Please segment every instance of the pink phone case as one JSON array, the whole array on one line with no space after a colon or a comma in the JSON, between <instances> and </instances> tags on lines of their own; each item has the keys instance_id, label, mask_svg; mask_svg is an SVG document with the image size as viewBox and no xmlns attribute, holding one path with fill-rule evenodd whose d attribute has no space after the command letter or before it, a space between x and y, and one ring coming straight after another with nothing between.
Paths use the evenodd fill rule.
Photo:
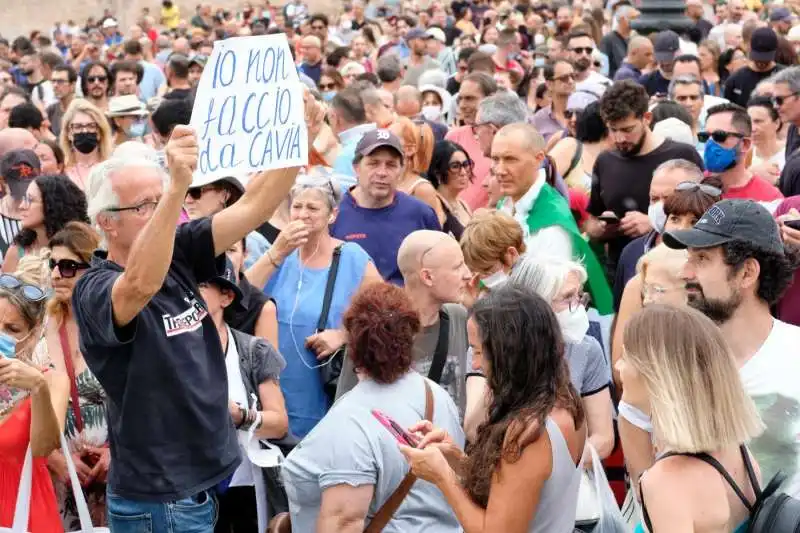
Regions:
<instances>
[{"instance_id":1,"label":"pink phone case","mask_svg":"<svg viewBox=\"0 0 800 533\"><path fill-rule=\"evenodd\" d=\"M407 446L416 447L418 440L408 433L396 422L388 416L378 410L374 409L371 412L376 419L392 434L399 443Z\"/></svg>"}]
</instances>

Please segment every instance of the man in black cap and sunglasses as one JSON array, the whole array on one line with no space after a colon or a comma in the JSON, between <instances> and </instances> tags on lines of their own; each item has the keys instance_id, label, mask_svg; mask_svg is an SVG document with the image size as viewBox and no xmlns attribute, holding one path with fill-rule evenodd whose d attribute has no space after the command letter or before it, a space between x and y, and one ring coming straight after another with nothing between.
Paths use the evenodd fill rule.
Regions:
<instances>
[{"instance_id":1,"label":"man in black cap and sunglasses","mask_svg":"<svg viewBox=\"0 0 800 533\"><path fill-rule=\"evenodd\" d=\"M783 196L779 190L762 177L754 175L747 167L746 156L752 145L752 123L747 111L736 104L726 103L709 108L704 131L698 132L698 140L705 143L704 164L707 171L720 177L724 186L723 198L749 199L761 202L776 202L782 200Z\"/></svg>"}]
</instances>

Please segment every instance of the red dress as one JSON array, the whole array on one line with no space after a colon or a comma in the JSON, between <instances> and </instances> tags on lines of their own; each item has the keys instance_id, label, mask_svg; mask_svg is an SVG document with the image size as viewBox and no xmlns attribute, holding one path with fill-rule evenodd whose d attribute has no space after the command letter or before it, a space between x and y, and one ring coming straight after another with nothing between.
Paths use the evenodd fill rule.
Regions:
<instances>
[{"instance_id":1,"label":"red dress","mask_svg":"<svg viewBox=\"0 0 800 533\"><path fill-rule=\"evenodd\" d=\"M12 527L18 490L24 461L30 438L31 416L31 399L26 399L20 403L0 425L0 526ZM63 533L64 529L61 521L55 494L47 464L47 457L34 457L28 532L33 533Z\"/></svg>"}]
</instances>

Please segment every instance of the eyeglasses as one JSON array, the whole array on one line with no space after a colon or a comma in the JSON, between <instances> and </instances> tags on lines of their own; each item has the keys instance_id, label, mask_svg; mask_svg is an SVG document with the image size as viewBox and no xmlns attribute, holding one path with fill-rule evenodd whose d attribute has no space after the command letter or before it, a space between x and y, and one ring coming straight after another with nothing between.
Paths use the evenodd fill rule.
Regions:
<instances>
[{"instance_id":1,"label":"eyeglasses","mask_svg":"<svg viewBox=\"0 0 800 533\"><path fill-rule=\"evenodd\" d=\"M689 181L685 181L678 184L675 188L676 192L690 191L694 191L699 190L704 193L711 196L722 196L722 190L714 186L701 183L698 183Z\"/></svg>"},{"instance_id":2,"label":"eyeglasses","mask_svg":"<svg viewBox=\"0 0 800 533\"><path fill-rule=\"evenodd\" d=\"M81 133L83 132L94 133L98 132L98 123L73 123L69 125L69 131L73 133Z\"/></svg>"},{"instance_id":3,"label":"eyeglasses","mask_svg":"<svg viewBox=\"0 0 800 533\"><path fill-rule=\"evenodd\" d=\"M682 95L680 96L676 96L674 99L678 102L694 101L698 101L702 99L704 97L701 95Z\"/></svg>"},{"instance_id":4,"label":"eyeglasses","mask_svg":"<svg viewBox=\"0 0 800 533\"><path fill-rule=\"evenodd\" d=\"M572 312L576 311L580 306L587 307L590 301L590 295L585 292L580 292L572 295L556 301L555 300L554 304L567 304L569 311Z\"/></svg>"},{"instance_id":5,"label":"eyeglasses","mask_svg":"<svg viewBox=\"0 0 800 533\"><path fill-rule=\"evenodd\" d=\"M577 54L582 54L590 55L594 51L593 47L575 47L573 48L569 48L569 51L573 52Z\"/></svg>"},{"instance_id":6,"label":"eyeglasses","mask_svg":"<svg viewBox=\"0 0 800 533\"><path fill-rule=\"evenodd\" d=\"M800 94L795 92L785 96L772 96L771 101L774 107L781 107L788 98L798 96L796 95Z\"/></svg>"},{"instance_id":7,"label":"eyeglasses","mask_svg":"<svg viewBox=\"0 0 800 533\"><path fill-rule=\"evenodd\" d=\"M132 211L137 215L141 215L149 211L153 211L158 204L158 202L150 200L152 201L145 201L139 204L133 206L121 207L110 207L104 210L113 213L118 213Z\"/></svg>"},{"instance_id":8,"label":"eyeglasses","mask_svg":"<svg viewBox=\"0 0 800 533\"><path fill-rule=\"evenodd\" d=\"M721 144L727 141L728 137L735 137L741 139L745 137L745 135L737 132L728 132L720 130L710 132L698 132L697 136L699 141L703 143L707 142L710 137L714 142Z\"/></svg>"},{"instance_id":9,"label":"eyeglasses","mask_svg":"<svg viewBox=\"0 0 800 533\"><path fill-rule=\"evenodd\" d=\"M568 82L573 80L576 78L574 73L567 73L569 74L565 74L558 76L554 76L553 79L555 81Z\"/></svg>"},{"instance_id":10,"label":"eyeglasses","mask_svg":"<svg viewBox=\"0 0 800 533\"><path fill-rule=\"evenodd\" d=\"M319 89L323 91L334 90L336 89L336 84L334 83L326 84L320 83L319 85Z\"/></svg>"},{"instance_id":11,"label":"eyeglasses","mask_svg":"<svg viewBox=\"0 0 800 533\"><path fill-rule=\"evenodd\" d=\"M473 161L469 160L463 161L451 161L448 166L448 169L452 171L457 172L461 170L471 170L474 165Z\"/></svg>"},{"instance_id":12,"label":"eyeglasses","mask_svg":"<svg viewBox=\"0 0 800 533\"><path fill-rule=\"evenodd\" d=\"M49 260L49 266L51 271L57 267L62 278L73 278L79 270L84 270L90 268L90 264L84 262L80 262L68 259L62 259L57 261L51 257Z\"/></svg>"},{"instance_id":13,"label":"eyeglasses","mask_svg":"<svg viewBox=\"0 0 800 533\"><path fill-rule=\"evenodd\" d=\"M0 277L0 288L11 291L19 291L22 296L27 300L33 302L39 302L47 298L48 295L46 291L37 286L29 284L10 274L2 274Z\"/></svg>"},{"instance_id":14,"label":"eyeglasses","mask_svg":"<svg viewBox=\"0 0 800 533\"><path fill-rule=\"evenodd\" d=\"M90 76L86 78L88 83L106 82L109 78L106 76Z\"/></svg>"}]
</instances>

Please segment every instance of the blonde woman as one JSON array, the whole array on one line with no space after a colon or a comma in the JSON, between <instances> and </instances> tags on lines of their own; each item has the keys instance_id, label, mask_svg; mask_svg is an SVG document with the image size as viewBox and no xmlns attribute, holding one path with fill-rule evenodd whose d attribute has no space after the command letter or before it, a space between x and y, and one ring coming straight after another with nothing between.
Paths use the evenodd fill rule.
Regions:
<instances>
[{"instance_id":1,"label":"blonde woman","mask_svg":"<svg viewBox=\"0 0 800 533\"><path fill-rule=\"evenodd\" d=\"M113 139L110 126L102 111L85 99L75 99L67 109L62 120L62 128L59 138L59 144L65 156L64 166L66 174L81 190L85 190L86 181L92 168L109 157L113 149Z\"/></svg>"},{"instance_id":2,"label":"blonde woman","mask_svg":"<svg viewBox=\"0 0 800 533\"><path fill-rule=\"evenodd\" d=\"M645 530L640 526L636 531L714 533L743 532L747 529L748 508L755 500L754 482L758 483L760 472L745 444L762 432L763 428L754 404L743 388L733 355L720 330L711 320L696 310L657 304L647 308L632 319L626 328L624 338L624 356L616 363L625 387L620 406L620 435L627 458L629 448L642 448L642 436L650 437L643 444L650 447L653 461L645 473L628 468L632 478L638 481ZM650 434L631 424L632 412L649 416ZM727 482L721 473L710 465L716 461L734 483Z\"/></svg>"},{"instance_id":3,"label":"blonde woman","mask_svg":"<svg viewBox=\"0 0 800 533\"><path fill-rule=\"evenodd\" d=\"M429 139L425 137L414 123L406 117L398 116L388 129L401 140L405 154L404 173L398 186L398 190L416 198L431 206L439 219L440 225L444 223L446 216L436 190L430 182L420 175L427 171L431 159L433 143L433 137L431 132ZM430 128L426 126L422 131L426 130L430 133Z\"/></svg>"}]
</instances>

